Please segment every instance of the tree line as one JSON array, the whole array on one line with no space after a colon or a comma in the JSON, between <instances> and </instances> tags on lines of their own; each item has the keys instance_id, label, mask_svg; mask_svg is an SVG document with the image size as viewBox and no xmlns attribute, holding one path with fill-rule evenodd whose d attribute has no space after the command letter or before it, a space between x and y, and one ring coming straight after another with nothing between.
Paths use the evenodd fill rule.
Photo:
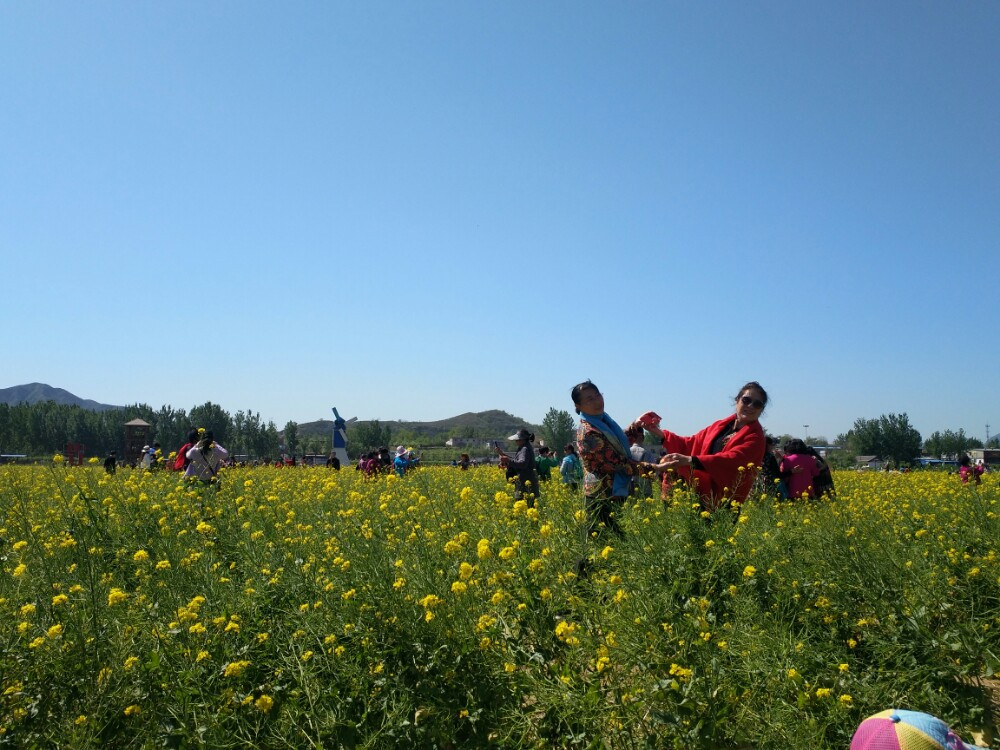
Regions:
<instances>
[{"instance_id":1,"label":"tree line","mask_svg":"<svg viewBox=\"0 0 1000 750\"><path fill-rule=\"evenodd\" d=\"M922 455L934 458L955 458L972 449L988 447L1000 447L996 438L992 438L987 446L980 440L965 434L964 429L935 431L925 441L919 432L910 424L906 413L899 414L889 413L876 418L858 418L848 432L837 437L835 444L845 449L845 457L853 463L854 457L861 455L872 455L890 461L897 466L909 464Z\"/></svg>"},{"instance_id":2,"label":"tree line","mask_svg":"<svg viewBox=\"0 0 1000 750\"><path fill-rule=\"evenodd\" d=\"M47 401L33 404L22 403L14 405L0 403L0 453L34 456L48 455L63 450L67 443L83 443L86 456L106 455L113 450L123 457L125 441L125 423L138 418L151 425L148 436L149 443L160 442L165 455L184 444L191 429L201 427L212 430L216 439L232 453L257 458L273 458L279 455L281 443L278 430L272 421L264 422L257 412L239 410L233 415L212 401L193 408L188 412L168 405L155 409L145 404L136 404L118 409L92 411L76 406Z\"/></svg>"}]
</instances>

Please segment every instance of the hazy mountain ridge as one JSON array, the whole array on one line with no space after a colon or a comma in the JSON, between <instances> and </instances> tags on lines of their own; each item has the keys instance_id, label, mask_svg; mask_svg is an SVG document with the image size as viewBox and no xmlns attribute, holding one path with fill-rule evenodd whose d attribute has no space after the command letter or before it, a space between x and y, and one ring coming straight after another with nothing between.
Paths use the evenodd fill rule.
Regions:
<instances>
[{"instance_id":1,"label":"hazy mountain ridge","mask_svg":"<svg viewBox=\"0 0 1000 750\"><path fill-rule=\"evenodd\" d=\"M516 416L501 410L494 409L481 412L468 412L449 418L431 421L378 420L381 425L390 427L393 434L410 434L431 440L442 439L454 434L461 437L499 438L512 434L523 426L537 433L539 428ZM117 405L104 404L88 399L83 399L66 390L41 383L31 383L0 389L0 403L15 405L22 403L33 404L51 401L63 405L75 405L88 410L99 412L125 408ZM298 433L301 438L328 436L332 433L332 420L322 420L298 424ZM361 420L358 424L375 420Z\"/></svg>"},{"instance_id":2,"label":"hazy mountain ridge","mask_svg":"<svg viewBox=\"0 0 1000 750\"><path fill-rule=\"evenodd\" d=\"M533 425L518 417L501 410L488 410L481 412L468 412L446 419L425 422L393 420L378 420L381 426L389 426L393 434L408 433L428 438L440 438L455 433L459 436L491 438L499 438L512 434L523 426L537 433L538 426ZM320 420L315 422L298 424L298 433L300 437L312 437L331 434L333 420Z\"/></svg>"},{"instance_id":3,"label":"hazy mountain ridge","mask_svg":"<svg viewBox=\"0 0 1000 750\"><path fill-rule=\"evenodd\" d=\"M0 389L0 403L15 405L22 403L34 404L48 401L52 401L58 404L76 405L82 408L94 411L104 411L123 408L121 406L105 404L87 399L82 399L66 390L41 383L32 383Z\"/></svg>"}]
</instances>

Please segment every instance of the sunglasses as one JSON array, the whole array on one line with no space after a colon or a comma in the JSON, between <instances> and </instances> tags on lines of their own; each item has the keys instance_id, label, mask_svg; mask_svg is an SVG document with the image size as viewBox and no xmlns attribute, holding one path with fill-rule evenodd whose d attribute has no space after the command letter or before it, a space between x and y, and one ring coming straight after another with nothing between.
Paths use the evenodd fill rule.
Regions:
<instances>
[{"instance_id":1,"label":"sunglasses","mask_svg":"<svg viewBox=\"0 0 1000 750\"><path fill-rule=\"evenodd\" d=\"M762 409L765 405L765 403L759 399L752 398L748 396L743 396L739 399L744 406L751 406L756 409Z\"/></svg>"}]
</instances>

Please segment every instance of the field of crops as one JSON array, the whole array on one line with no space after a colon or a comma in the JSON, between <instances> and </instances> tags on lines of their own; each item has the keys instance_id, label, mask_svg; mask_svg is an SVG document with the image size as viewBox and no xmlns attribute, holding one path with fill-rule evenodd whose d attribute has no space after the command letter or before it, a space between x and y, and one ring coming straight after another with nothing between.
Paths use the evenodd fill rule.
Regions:
<instances>
[{"instance_id":1,"label":"field of crops","mask_svg":"<svg viewBox=\"0 0 1000 750\"><path fill-rule=\"evenodd\" d=\"M434 468L366 481L354 470L246 468L225 473L219 490L192 488L171 473L120 472L110 478L98 467L54 467L0 468L0 747L413 747L846 747L861 718L888 707L908 707L941 715L966 736L992 722L977 681L1000 667L999 477L988 474L981 488L964 488L955 476L933 473L838 473L839 499L817 503L752 502L738 517L726 511L704 519L689 494L637 501L621 511L622 534L587 538L582 499L558 484L545 485L536 509L514 501L499 469Z\"/></svg>"}]
</instances>

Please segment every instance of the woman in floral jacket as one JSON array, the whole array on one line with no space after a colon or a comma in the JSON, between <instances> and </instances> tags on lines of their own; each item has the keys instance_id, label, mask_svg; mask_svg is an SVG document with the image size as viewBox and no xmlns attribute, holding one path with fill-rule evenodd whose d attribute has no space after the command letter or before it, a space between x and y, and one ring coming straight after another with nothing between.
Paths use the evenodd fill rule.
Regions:
<instances>
[{"instance_id":1,"label":"woman in floral jacket","mask_svg":"<svg viewBox=\"0 0 1000 750\"><path fill-rule=\"evenodd\" d=\"M638 471L639 463L632 458L629 448L629 442L621 428L604 410L604 399L597 386L588 380L575 386L570 393L581 420L577 436L577 445L584 467L584 491L591 532L599 532L602 526L620 534L620 527L614 515L615 510L622 505L630 490L632 475Z\"/></svg>"}]
</instances>

